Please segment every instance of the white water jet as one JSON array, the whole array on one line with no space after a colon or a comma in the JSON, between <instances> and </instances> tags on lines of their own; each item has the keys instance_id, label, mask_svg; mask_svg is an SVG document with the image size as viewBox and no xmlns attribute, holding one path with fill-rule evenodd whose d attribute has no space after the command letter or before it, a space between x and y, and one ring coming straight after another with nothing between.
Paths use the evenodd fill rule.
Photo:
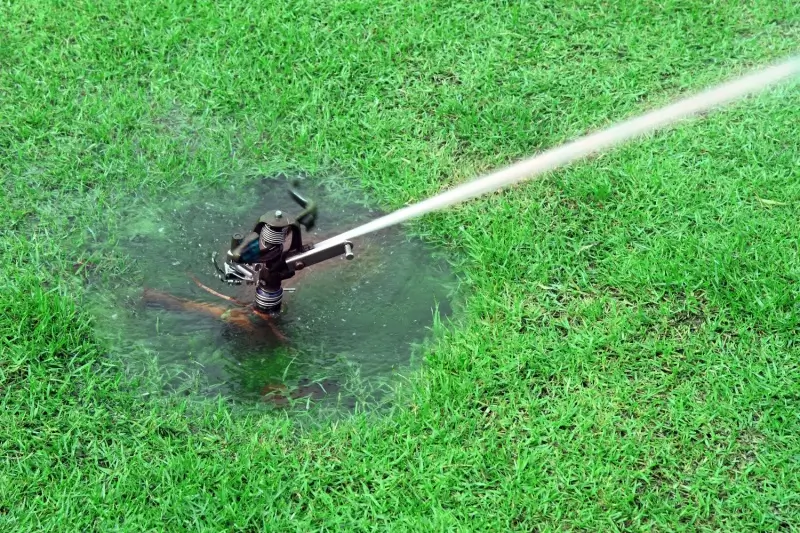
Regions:
<instances>
[{"instance_id":1,"label":"white water jet","mask_svg":"<svg viewBox=\"0 0 800 533\"><path fill-rule=\"evenodd\" d=\"M321 242L315 246L315 250L337 245L344 241L359 237L450 206L540 175L596 153L619 145L635 138L675 123L683 119L739 99L749 94L755 93L800 74L800 56L795 56L783 62L711 88L703 92L633 118L559 146L415 204L411 205ZM301 260L305 253L292 259Z\"/></svg>"}]
</instances>

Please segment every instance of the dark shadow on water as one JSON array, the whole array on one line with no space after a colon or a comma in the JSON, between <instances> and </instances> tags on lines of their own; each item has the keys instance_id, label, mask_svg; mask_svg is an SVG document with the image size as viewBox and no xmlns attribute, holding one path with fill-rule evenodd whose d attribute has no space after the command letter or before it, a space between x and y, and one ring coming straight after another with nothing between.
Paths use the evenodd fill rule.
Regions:
<instances>
[{"instance_id":1,"label":"dark shadow on water","mask_svg":"<svg viewBox=\"0 0 800 533\"><path fill-rule=\"evenodd\" d=\"M337 258L311 267L284 284L297 290L284 296L284 311L274 324L287 340L284 344L265 326L249 332L216 318L214 314L236 306L201 289L190 276L217 291L246 302L252 301L253 287L229 287L217 280L209 258L214 250L224 257L232 232L247 232L261 215L276 208L295 216L300 209L289 198L285 178L263 179L247 186L203 191L195 195L150 202L132 212L115 242L132 261L126 273L95 284L93 292L99 332L108 339L117 354L135 364L155 360L160 368L170 368L182 375L197 375L201 394L221 394L239 401L263 400L282 407L294 400L335 400L344 405L380 396L381 387L396 373L414 365L414 346L426 341L435 313L446 317L451 311L448 302L453 280L445 259L435 258L432 250L395 228L354 240L355 260ZM303 183L302 190L321 206L317 226L304 238L316 243L381 215L355 200L355 194ZM199 307L188 310L143 298L145 290L189 301Z\"/></svg>"}]
</instances>

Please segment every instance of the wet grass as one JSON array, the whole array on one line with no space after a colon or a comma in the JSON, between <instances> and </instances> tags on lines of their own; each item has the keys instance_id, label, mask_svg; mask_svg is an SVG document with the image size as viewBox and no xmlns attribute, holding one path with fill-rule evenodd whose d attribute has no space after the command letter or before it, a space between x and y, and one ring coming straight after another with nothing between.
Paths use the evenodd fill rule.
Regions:
<instances>
[{"instance_id":1,"label":"wet grass","mask_svg":"<svg viewBox=\"0 0 800 533\"><path fill-rule=\"evenodd\" d=\"M209 4L30 2L0 4L0 219L4 220L0 242L0 526L9 530L264 530L352 529L432 530L565 529L748 530L791 529L800 526L798 264L800 94L796 84L541 180L419 221L413 230L452 255L465 301L458 325L442 324L426 354L427 366L398 390L399 404L382 417L364 413L334 424L273 414L236 413L225 401L146 394L152 375L126 375L94 333L75 263L91 261L98 276L126 271L124 245L114 255L92 250L98 234L118 234L136 195L171 197L284 171L358 182L387 210L423 198L460 180L793 50L800 35L800 12L792 2L638 2L635 7L604 3L293 2Z\"/></svg>"}]
</instances>

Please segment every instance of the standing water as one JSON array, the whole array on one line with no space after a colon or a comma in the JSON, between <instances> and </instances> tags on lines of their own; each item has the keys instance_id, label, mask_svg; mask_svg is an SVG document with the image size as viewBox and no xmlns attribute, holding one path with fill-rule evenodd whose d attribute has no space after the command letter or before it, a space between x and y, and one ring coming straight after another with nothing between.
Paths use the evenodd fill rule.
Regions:
<instances>
[{"instance_id":1,"label":"standing water","mask_svg":"<svg viewBox=\"0 0 800 533\"><path fill-rule=\"evenodd\" d=\"M431 249L398 231L384 231L354 241L355 259L334 258L303 270L283 285L297 290L284 293L284 312L271 324L286 341L282 341L270 326L248 331L219 318L222 313L238 307L204 289L197 282L219 293L246 302L253 301L253 286L228 287L217 279L210 258L215 251L224 259L233 232L248 233L261 215L279 209L291 215L300 210L289 197L287 180L270 179L233 190L205 191L192 198L183 197L140 208L128 220L115 246L129 257L129 270L94 285L93 298L99 332L112 344L114 352L136 368L154 362L162 374L173 376L169 384L172 388L188 387L189 383L207 394L220 394L240 400L268 399L273 402L286 402L289 397L335 398L349 402L376 394L394 373L413 364L414 349L427 337L436 313L449 314L448 296L453 281L445 260L433 258ZM304 242L318 242L347 226L368 221L379 216L347 194L303 185L300 192L319 203L319 215L315 229L304 234Z\"/></svg>"}]
</instances>

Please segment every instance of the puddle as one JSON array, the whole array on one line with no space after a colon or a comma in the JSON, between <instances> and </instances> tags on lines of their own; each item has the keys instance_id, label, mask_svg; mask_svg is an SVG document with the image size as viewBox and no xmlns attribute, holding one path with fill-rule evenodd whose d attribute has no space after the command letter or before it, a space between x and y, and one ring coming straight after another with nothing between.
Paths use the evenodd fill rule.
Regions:
<instances>
[{"instance_id":1,"label":"puddle","mask_svg":"<svg viewBox=\"0 0 800 533\"><path fill-rule=\"evenodd\" d=\"M116 240L115 249L129 258L128 268L118 275L93 282L90 290L100 336L108 340L114 352L135 367L155 360L162 373L177 376L167 385L174 389L194 375L201 393L246 401L265 400L281 406L291 399L335 400L346 405L360 396L375 395L394 374L413 365L415 347L427 338L436 311L441 317L450 314L448 300L453 279L445 261L434 256L429 248L395 228L354 240L355 259L337 258L312 266L284 283L284 287L295 287L297 292L284 294L284 311L273 323L287 341L282 342L264 324L249 332L213 316L236 306L202 289L190 276L214 290L242 301L252 302L254 291L252 286L231 287L217 280L210 258L214 250L223 258L233 232L247 233L262 214L278 209L295 216L301 210L289 197L287 180L276 178L219 190L206 190L194 197L171 198L136 209L127 219ZM353 199L354 195L303 182L301 192L319 204L317 227L304 235L304 242L318 242L381 215ZM179 298L193 303L177 305L169 298Z\"/></svg>"}]
</instances>

